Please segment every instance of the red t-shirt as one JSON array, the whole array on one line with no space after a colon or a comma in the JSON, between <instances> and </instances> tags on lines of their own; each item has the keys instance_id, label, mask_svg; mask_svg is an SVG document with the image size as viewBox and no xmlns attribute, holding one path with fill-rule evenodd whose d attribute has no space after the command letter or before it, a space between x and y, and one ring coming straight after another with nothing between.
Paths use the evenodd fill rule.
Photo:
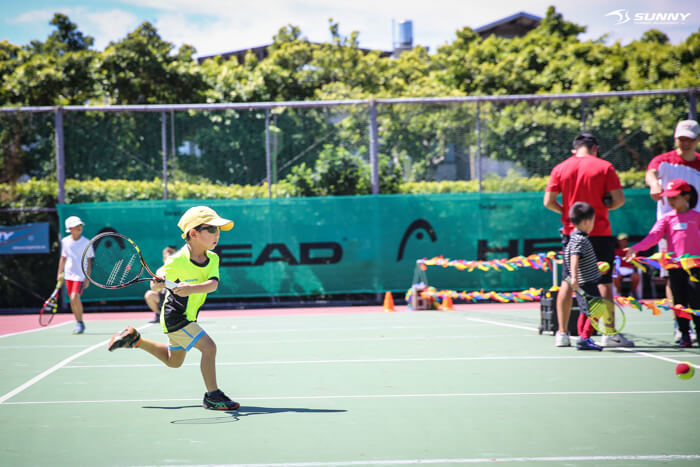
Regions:
<instances>
[{"instance_id":1,"label":"red t-shirt","mask_svg":"<svg viewBox=\"0 0 700 467\"><path fill-rule=\"evenodd\" d=\"M700 154L696 152L696 158L691 161L687 161L681 158L677 150L673 150L666 153L661 154L654 157L649 164L647 170L654 169L658 171L660 166L663 162L673 165L678 165L687 166L697 171L700 171Z\"/></svg>"},{"instance_id":2,"label":"red t-shirt","mask_svg":"<svg viewBox=\"0 0 700 467\"><path fill-rule=\"evenodd\" d=\"M616 172L611 163L594 156L586 156L580 157L572 156L556 166L552 170L546 192L562 193L563 212L561 218L564 234L569 235L574 229L568 214L571 207L576 201L588 202L595 210L595 225L589 236L612 236L608 214L608 210L603 201L603 196L613 190L622 188Z\"/></svg>"},{"instance_id":3,"label":"red t-shirt","mask_svg":"<svg viewBox=\"0 0 700 467\"><path fill-rule=\"evenodd\" d=\"M656 169L664 187L670 181L674 179L681 178L696 188L700 192L700 155L696 151L694 160L689 161L683 160L676 149L671 151L654 157L649 164L647 170ZM667 200L664 199L657 202L657 220L672 210ZM694 209L700 212L700 202Z\"/></svg>"}]
</instances>

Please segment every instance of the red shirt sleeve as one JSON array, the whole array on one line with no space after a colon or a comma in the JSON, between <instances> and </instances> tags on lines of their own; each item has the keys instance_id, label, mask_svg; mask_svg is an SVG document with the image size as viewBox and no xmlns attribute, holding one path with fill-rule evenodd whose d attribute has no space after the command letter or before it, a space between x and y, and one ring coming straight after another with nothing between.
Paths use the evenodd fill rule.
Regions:
<instances>
[{"instance_id":1,"label":"red shirt sleeve","mask_svg":"<svg viewBox=\"0 0 700 467\"><path fill-rule=\"evenodd\" d=\"M545 191L548 192L562 193L561 185L560 184L559 168L557 165L552 171Z\"/></svg>"},{"instance_id":2,"label":"red shirt sleeve","mask_svg":"<svg viewBox=\"0 0 700 467\"><path fill-rule=\"evenodd\" d=\"M621 189L622 187L618 176L612 164L606 171L606 176L605 181L606 187L605 192L607 193L613 190Z\"/></svg>"},{"instance_id":3,"label":"red shirt sleeve","mask_svg":"<svg viewBox=\"0 0 700 467\"><path fill-rule=\"evenodd\" d=\"M665 153L656 156L651 160L647 168L647 172L649 170L658 170L662 162L666 162L670 160L670 154L672 153Z\"/></svg>"}]
</instances>

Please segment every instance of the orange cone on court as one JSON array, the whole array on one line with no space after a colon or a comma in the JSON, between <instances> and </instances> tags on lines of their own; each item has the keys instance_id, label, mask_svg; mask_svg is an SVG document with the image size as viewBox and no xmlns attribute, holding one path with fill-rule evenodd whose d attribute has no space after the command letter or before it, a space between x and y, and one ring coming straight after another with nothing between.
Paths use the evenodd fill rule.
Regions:
<instances>
[{"instance_id":1,"label":"orange cone on court","mask_svg":"<svg viewBox=\"0 0 700 467\"><path fill-rule=\"evenodd\" d=\"M391 293L392 292L387 291L385 294L383 309L384 312L395 312L393 297Z\"/></svg>"},{"instance_id":2,"label":"orange cone on court","mask_svg":"<svg viewBox=\"0 0 700 467\"><path fill-rule=\"evenodd\" d=\"M443 300L440 309L444 311L448 311L453 310L453 304L452 299L450 295L447 295Z\"/></svg>"}]
</instances>

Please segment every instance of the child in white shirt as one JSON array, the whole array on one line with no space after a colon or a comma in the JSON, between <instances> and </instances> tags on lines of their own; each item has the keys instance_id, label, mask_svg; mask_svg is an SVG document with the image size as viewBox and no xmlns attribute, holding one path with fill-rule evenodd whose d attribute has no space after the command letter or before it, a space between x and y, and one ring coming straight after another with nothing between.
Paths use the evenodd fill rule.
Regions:
<instances>
[{"instance_id":1,"label":"child in white shirt","mask_svg":"<svg viewBox=\"0 0 700 467\"><path fill-rule=\"evenodd\" d=\"M57 279L63 272L65 279L65 284L70 300L71 309L77 322L76 328L73 330L73 334L83 334L85 327L83 320L83 307L80 297L83 291L89 284L84 275L81 264L83 254L89 243L88 239L82 236L83 226L84 224L78 216L71 216L65 220L66 231L71 234L62 239L61 244L61 255L58 266ZM90 268L92 263L90 259L94 257L94 252L91 246L85 258L89 258L87 267Z\"/></svg>"}]
</instances>

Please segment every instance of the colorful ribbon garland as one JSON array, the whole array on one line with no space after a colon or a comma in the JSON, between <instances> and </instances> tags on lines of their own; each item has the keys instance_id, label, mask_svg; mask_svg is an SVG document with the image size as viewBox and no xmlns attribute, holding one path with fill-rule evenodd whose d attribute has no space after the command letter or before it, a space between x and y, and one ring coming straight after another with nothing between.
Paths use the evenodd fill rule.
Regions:
<instances>
[{"instance_id":1,"label":"colorful ribbon garland","mask_svg":"<svg viewBox=\"0 0 700 467\"><path fill-rule=\"evenodd\" d=\"M434 257L429 259L425 258L417 260L416 263L424 270L429 266L454 267L459 270L467 270L469 273L476 269L483 271L496 270L501 270L514 271L518 269L526 268L537 269L547 271L551 270L552 265L552 261L557 261L557 253L553 251L548 251L550 252L534 254L527 256L518 256L508 259L496 259L487 261L473 260L453 260L442 256Z\"/></svg>"},{"instance_id":2,"label":"colorful ribbon garland","mask_svg":"<svg viewBox=\"0 0 700 467\"><path fill-rule=\"evenodd\" d=\"M459 270L465 270L470 273L476 269L483 271L498 270L514 271L518 269L527 268L546 271L551 270L552 262L562 263L561 255L553 250L546 253L533 254L528 256L518 256L508 259L480 260L469 260L451 259L441 256L419 259L415 262L422 270L426 270L428 266L454 267ZM690 275L691 280L699 281L689 273L691 269L700 267L700 256L684 255L676 258L672 252L658 253L648 257L635 256L629 262L646 273L648 267L658 269L673 269L682 268ZM619 266L620 258L616 257L615 263Z\"/></svg>"},{"instance_id":3,"label":"colorful ribbon garland","mask_svg":"<svg viewBox=\"0 0 700 467\"><path fill-rule=\"evenodd\" d=\"M473 291L469 292L465 291L459 292L451 290L442 290L438 291L435 287L427 287L420 291L420 296L424 298L438 298L442 300L448 296L453 299L463 300L467 302L477 302L490 300L494 300L502 303L517 302L535 302L540 300L541 294L543 289L532 288L518 292ZM405 296L407 302L410 302L413 293L413 289L409 289Z\"/></svg>"},{"instance_id":4,"label":"colorful ribbon garland","mask_svg":"<svg viewBox=\"0 0 700 467\"><path fill-rule=\"evenodd\" d=\"M636 256L628 262L639 268L646 273L648 266L657 269L676 269L681 268L685 270L693 282L699 282L691 273L691 269L700 267L700 257L686 254L679 257L675 257L673 252L658 252L649 257L642 257ZM616 256L616 263L619 260Z\"/></svg>"},{"instance_id":5,"label":"colorful ribbon garland","mask_svg":"<svg viewBox=\"0 0 700 467\"><path fill-rule=\"evenodd\" d=\"M448 296L453 300L463 300L468 303L488 301L496 301L502 303L519 303L540 301L544 289L532 288L518 292L473 291L469 292L465 291L459 292L452 290L438 290L431 286L419 291L421 297L444 300ZM679 305L669 305L666 300L639 300L632 297L615 296L614 300L621 306L634 308L639 311L650 310L654 316L659 315L664 311L670 311L681 317L690 319L691 315L700 316L700 311ZM410 304L413 293L413 287L405 293L405 300ZM559 287L553 287L548 291L556 292Z\"/></svg>"}]
</instances>

